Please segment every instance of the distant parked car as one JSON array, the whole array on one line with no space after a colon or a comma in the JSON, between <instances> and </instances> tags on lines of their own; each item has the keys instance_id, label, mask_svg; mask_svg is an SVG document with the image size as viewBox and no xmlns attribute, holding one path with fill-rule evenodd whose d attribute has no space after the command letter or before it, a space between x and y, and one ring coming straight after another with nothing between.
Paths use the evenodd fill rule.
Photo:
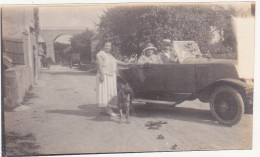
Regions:
<instances>
[{"instance_id":1,"label":"distant parked car","mask_svg":"<svg viewBox=\"0 0 260 157\"><path fill-rule=\"evenodd\" d=\"M197 43L193 41L175 41L173 44L179 59L179 63L163 64L134 64L128 69L121 69L120 72L121 77L127 81L133 90L134 94L134 99L147 102L155 101L166 101L175 102L174 105L179 104L187 100L193 100L197 98L201 101L210 103L210 110L212 114L220 123L231 126L237 124L241 119L245 110L252 110L253 104L253 79L248 79L240 78L237 71L234 60L216 59L210 58L210 56L201 54Z\"/></svg>"},{"instance_id":2,"label":"distant parked car","mask_svg":"<svg viewBox=\"0 0 260 157\"><path fill-rule=\"evenodd\" d=\"M42 67L49 69L50 69L50 65L54 63L53 62L51 58L52 57L47 57L43 55L41 59Z\"/></svg>"},{"instance_id":3,"label":"distant parked car","mask_svg":"<svg viewBox=\"0 0 260 157\"><path fill-rule=\"evenodd\" d=\"M70 59L70 68L74 67L72 66L76 64L77 64L79 68L83 65L82 64L80 57L80 54L78 53L72 53Z\"/></svg>"}]
</instances>

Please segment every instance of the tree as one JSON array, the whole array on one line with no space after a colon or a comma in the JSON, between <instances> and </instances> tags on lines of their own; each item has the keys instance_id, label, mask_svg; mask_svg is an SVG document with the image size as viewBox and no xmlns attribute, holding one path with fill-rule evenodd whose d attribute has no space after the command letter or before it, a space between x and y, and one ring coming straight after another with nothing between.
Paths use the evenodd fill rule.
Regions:
<instances>
[{"instance_id":1,"label":"tree","mask_svg":"<svg viewBox=\"0 0 260 157\"><path fill-rule=\"evenodd\" d=\"M55 58L55 62L58 63L60 62L61 58L63 58L64 54L64 49L70 45L68 44L57 42L54 43Z\"/></svg>"},{"instance_id":2,"label":"tree","mask_svg":"<svg viewBox=\"0 0 260 157\"><path fill-rule=\"evenodd\" d=\"M93 37L94 33L94 32L88 29L81 33L76 35L71 38L71 48L74 54L75 53L80 53L82 61L91 61L91 38Z\"/></svg>"},{"instance_id":3,"label":"tree","mask_svg":"<svg viewBox=\"0 0 260 157\"><path fill-rule=\"evenodd\" d=\"M63 51L69 44L62 43L58 42L55 42L54 45L54 50L57 51Z\"/></svg>"},{"instance_id":4,"label":"tree","mask_svg":"<svg viewBox=\"0 0 260 157\"><path fill-rule=\"evenodd\" d=\"M111 40L119 51L116 53L120 53L123 55L129 56L137 53L139 57L143 49L147 42L151 42L160 49L160 40L167 38L173 40L193 40L198 43L202 53L211 52L210 41L214 38L212 30L214 26L214 31L218 31L222 32L222 41L218 41L225 47L230 47L233 51L236 46L234 35L231 28L231 18L233 13L233 9L226 9L220 6L204 5L169 5L171 6L162 5L156 6L152 5L150 6L125 6L115 7L110 9L104 13L100 20L99 31L104 32L104 37L102 43L105 40ZM213 53L217 52L212 51Z\"/></svg>"}]
</instances>

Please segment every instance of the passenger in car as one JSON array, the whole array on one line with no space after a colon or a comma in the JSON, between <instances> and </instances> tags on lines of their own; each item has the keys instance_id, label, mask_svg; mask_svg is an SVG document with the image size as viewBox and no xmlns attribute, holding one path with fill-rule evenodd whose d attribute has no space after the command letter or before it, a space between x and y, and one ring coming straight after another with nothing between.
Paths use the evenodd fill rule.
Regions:
<instances>
[{"instance_id":1,"label":"passenger in car","mask_svg":"<svg viewBox=\"0 0 260 157\"><path fill-rule=\"evenodd\" d=\"M162 50L160 54L159 52L159 55L163 63L178 63L178 58L173 47L172 46L171 40L167 39L164 39L162 42Z\"/></svg>"},{"instance_id":2,"label":"passenger in car","mask_svg":"<svg viewBox=\"0 0 260 157\"><path fill-rule=\"evenodd\" d=\"M153 64L155 64L162 63L162 59L161 61L160 56L156 55L155 52L157 49L158 48L154 47L152 43L148 43L144 49L141 56L139 58L137 63L142 64L148 63Z\"/></svg>"}]
</instances>

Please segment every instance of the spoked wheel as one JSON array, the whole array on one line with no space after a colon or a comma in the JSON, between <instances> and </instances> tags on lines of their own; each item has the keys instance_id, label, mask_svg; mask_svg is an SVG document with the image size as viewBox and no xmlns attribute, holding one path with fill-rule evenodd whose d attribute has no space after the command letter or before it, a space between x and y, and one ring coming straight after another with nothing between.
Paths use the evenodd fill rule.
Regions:
<instances>
[{"instance_id":1,"label":"spoked wheel","mask_svg":"<svg viewBox=\"0 0 260 157\"><path fill-rule=\"evenodd\" d=\"M231 126L237 124L241 119L244 113L244 102L240 93L235 89L231 87L227 86L222 86L220 87L215 89L210 98L210 110L213 116L221 123L225 125Z\"/></svg>"}]
</instances>

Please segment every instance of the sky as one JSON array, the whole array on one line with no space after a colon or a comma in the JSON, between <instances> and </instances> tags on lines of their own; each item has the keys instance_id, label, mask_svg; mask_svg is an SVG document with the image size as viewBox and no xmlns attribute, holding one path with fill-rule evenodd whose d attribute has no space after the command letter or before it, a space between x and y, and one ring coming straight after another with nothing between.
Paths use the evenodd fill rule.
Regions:
<instances>
[{"instance_id":1,"label":"sky","mask_svg":"<svg viewBox=\"0 0 260 157\"><path fill-rule=\"evenodd\" d=\"M99 18L107 7L103 5L83 5L79 6L71 5L72 6L65 5L67 6L62 5L64 6L47 7L49 6L39 8L39 17L40 27L43 28L88 28L94 30L98 29L97 28L96 24L100 23L99 22ZM65 43L69 43L69 38L70 40L71 36L65 35L59 37L56 41L57 41Z\"/></svg>"}]
</instances>

